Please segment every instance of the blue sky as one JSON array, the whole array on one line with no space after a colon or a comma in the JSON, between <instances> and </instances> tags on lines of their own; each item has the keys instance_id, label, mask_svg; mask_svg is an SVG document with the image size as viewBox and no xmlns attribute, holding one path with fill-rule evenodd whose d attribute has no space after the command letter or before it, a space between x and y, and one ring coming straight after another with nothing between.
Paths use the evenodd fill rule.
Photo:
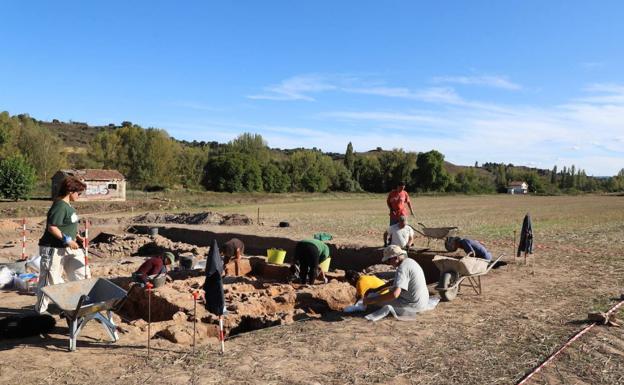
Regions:
<instances>
[{"instance_id":1,"label":"blue sky","mask_svg":"<svg viewBox=\"0 0 624 385\"><path fill-rule=\"evenodd\" d=\"M90 2L4 0L0 5L0 109L14 114L25 113L42 120L60 119L105 124L128 120L146 127L164 128L176 139L229 141L244 132L260 133L272 148L314 147L343 153L350 140L358 152L378 147L422 151L438 149L453 163L470 165L487 161L506 162L547 168L573 164L594 175L615 175L624 165L624 2L618 1L375 1L226 1L219 2L125 1Z\"/></svg>"}]
</instances>

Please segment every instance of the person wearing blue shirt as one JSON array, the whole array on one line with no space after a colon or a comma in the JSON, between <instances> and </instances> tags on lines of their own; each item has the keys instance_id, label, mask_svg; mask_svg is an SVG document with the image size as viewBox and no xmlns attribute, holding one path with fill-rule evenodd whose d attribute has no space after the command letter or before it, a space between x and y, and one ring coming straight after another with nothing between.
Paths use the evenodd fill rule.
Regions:
<instances>
[{"instance_id":1,"label":"person wearing blue shirt","mask_svg":"<svg viewBox=\"0 0 624 385\"><path fill-rule=\"evenodd\" d=\"M482 258L488 261L492 261L492 256L486 248L482 244L475 240L465 238L455 237L449 237L445 242L445 247L447 251L452 252L456 251L458 248L462 248L468 256L471 252L474 257Z\"/></svg>"}]
</instances>

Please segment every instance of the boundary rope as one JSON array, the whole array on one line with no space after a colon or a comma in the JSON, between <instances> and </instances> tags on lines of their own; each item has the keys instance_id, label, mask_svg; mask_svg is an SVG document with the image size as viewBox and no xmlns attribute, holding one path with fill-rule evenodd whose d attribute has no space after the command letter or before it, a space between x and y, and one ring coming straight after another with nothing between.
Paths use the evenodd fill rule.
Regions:
<instances>
[{"instance_id":1,"label":"boundary rope","mask_svg":"<svg viewBox=\"0 0 624 385\"><path fill-rule=\"evenodd\" d=\"M565 349L587 332L597 325L597 322L593 322L589 325L588 325L573 336L560 348L534 369L521 380L516 385L522 385L527 383L529 379L535 375L556 357ZM606 314L609 315L615 311L624 304L624 299L610 309Z\"/></svg>"}]
</instances>

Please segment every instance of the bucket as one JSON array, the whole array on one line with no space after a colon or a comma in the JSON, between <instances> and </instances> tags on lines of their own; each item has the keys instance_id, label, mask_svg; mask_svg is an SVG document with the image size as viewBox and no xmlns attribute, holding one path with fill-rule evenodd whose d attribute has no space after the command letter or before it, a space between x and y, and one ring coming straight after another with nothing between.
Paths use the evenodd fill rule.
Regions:
<instances>
[{"instance_id":1,"label":"bucket","mask_svg":"<svg viewBox=\"0 0 624 385\"><path fill-rule=\"evenodd\" d=\"M279 265L283 264L286 255L286 251L281 249L270 248L272 249L267 249L267 262Z\"/></svg>"},{"instance_id":2,"label":"bucket","mask_svg":"<svg viewBox=\"0 0 624 385\"><path fill-rule=\"evenodd\" d=\"M166 282L166 276L165 274L161 274L153 277L150 277L150 281L153 285L154 288L158 288L164 286Z\"/></svg>"},{"instance_id":3,"label":"bucket","mask_svg":"<svg viewBox=\"0 0 624 385\"><path fill-rule=\"evenodd\" d=\"M324 261L319 264L319 268L324 272L328 272L329 270L331 259L331 257L327 257Z\"/></svg>"},{"instance_id":4,"label":"bucket","mask_svg":"<svg viewBox=\"0 0 624 385\"><path fill-rule=\"evenodd\" d=\"M180 267L186 270L190 270L194 268L195 262L195 258L192 256L182 256L182 254L179 258L179 263Z\"/></svg>"},{"instance_id":5,"label":"bucket","mask_svg":"<svg viewBox=\"0 0 624 385\"><path fill-rule=\"evenodd\" d=\"M154 227L149 229L150 236L154 236L158 235L159 231L158 227Z\"/></svg>"}]
</instances>

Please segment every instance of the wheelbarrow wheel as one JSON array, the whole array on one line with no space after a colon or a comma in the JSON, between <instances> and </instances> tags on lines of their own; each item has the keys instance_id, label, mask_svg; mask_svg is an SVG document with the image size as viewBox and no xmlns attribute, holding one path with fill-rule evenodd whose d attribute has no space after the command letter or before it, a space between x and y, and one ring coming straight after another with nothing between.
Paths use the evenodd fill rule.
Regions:
<instances>
[{"instance_id":1,"label":"wheelbarrow wheel","mask_svg":"<svg viewBox=\"0 0 624 385\"><path fill-rule=\"evenodd\" d=\"M455 285L457 278L457 272L444 272L439 279L438 287L444 290L438 290L442 301L451 301L456 298L458 292L459 286L452 287Z\"/></svg>"}]
</instances>

